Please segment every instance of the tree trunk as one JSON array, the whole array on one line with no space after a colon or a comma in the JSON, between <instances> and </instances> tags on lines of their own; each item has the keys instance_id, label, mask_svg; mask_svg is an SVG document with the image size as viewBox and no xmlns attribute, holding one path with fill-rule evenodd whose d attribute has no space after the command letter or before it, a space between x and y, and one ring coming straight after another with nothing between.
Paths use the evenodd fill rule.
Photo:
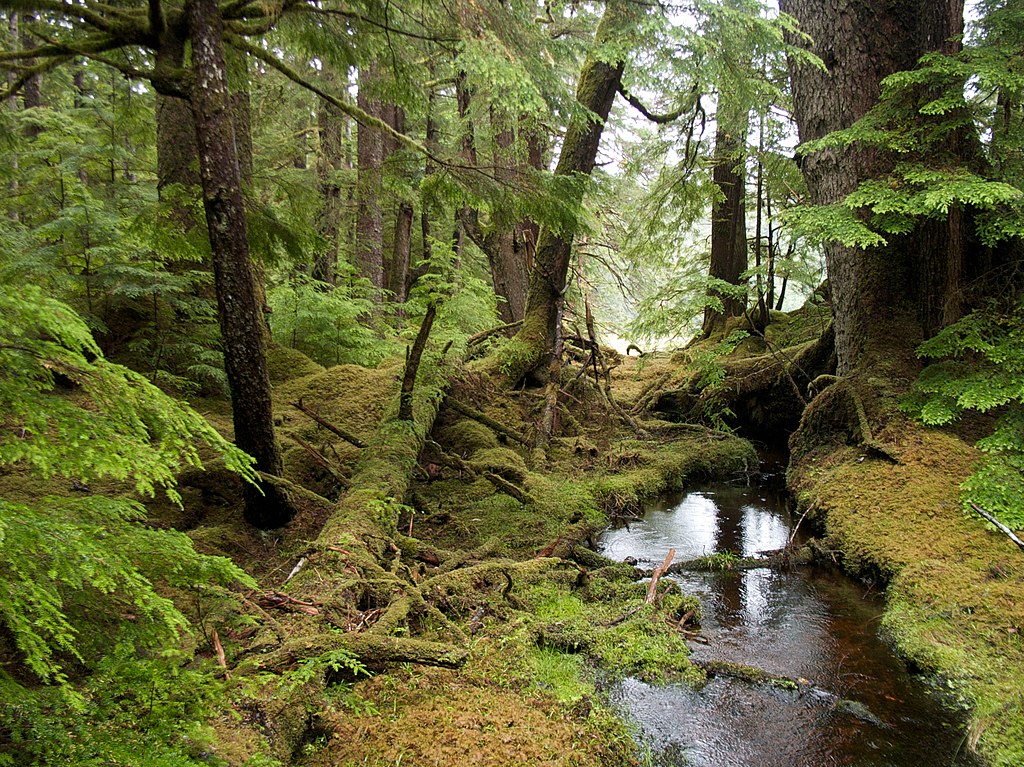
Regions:
<instances>
[{"instance_id":1,"label":"tree trunk","mask_svg":"<svg viewBox=\"0 0 1024 767\"><path fill-rule=\"evenodd\" d=\"M780 0L780 9L796 18L814 41L811 50L825 62L828 72L791 63L794 109L801 141L809 141L852 124L878 101L881 79L897 71L913 68L921 55L931 51L956 52L963 29L963 0ZM835 244L825 249L833 302L838 370L842 376L874 358L875 349L891 348L897 336L908 349L936 327L954 318L958 310L955 302L962 262L963 241L959 214L952 212L948 221L927 223L903 238L894 238L888 246L864 250ZM807 156L803 168L814 204L830 204L841 200L866 179L889 171L893 159L874 149L855 147L845 150L826 150Z\"/></svg>"},{"instance_id":2,"label":"tree trunk","mask_svg":"<svg viewBox=\"0 0 1024 767\"><path fill-rule=\"evenodd\" d=\"M532 225L530 221L514 222L496 220L486 240L485 252L488 258L495 293L499 298L499 315L503 323L510 324L522 320L524 316L528 284L528 259L532 254L528 238ZM508 117L499 115L492 109L491 117L495 146L494 167L498 179L505 183L512 183L518 170L518 163L515 156L515 133Z\"/></svg>"},{"instance_id":3,"label":"tree trunk","mask_svg":"<svg viewBox=\"0 0 1024 767\"><path fill-rule=\"evenodd\" d=\"M197 225L187 202L197 195L201 182L197 160L198 153L196 134L191 104L185 99L157 93L156 100L157 189L161 199L165 199L172 186L177 186L177 193L184 198L174 209L174 217L186 231ZM184 66L185 40L167 33L161 41L156 54L156 68L162 70L178 70Z\"/></svg>"},{"instance_id":4,"label":"tree trunk","mask_svg":"<svg viewBox=\"0 0 1024 767\"><path fill-rule=\"evenodd\" d=\"M357 130L357 195L358 205L355 248L356 266L359 275L369 280L373 288L372 299L378 303L381 299L381 290L384 286L382 186L384 151L384 137L378 128L360 124ZM380 77L378 66L373 62L360 69L357 105L369 115L379 118L383 115L382 104L372 95L374 84Z\"/></svg>"},{"instance_id":5,"label":"tree trunk","mask_svg":"<svg viewBox=\"0 0 1024 767\"><path fill-rule=\"evenodd\" d=\"M266 341L262 309L248 243L240 174L223 47L223 23L215 0L193 0L188 7L189 26L193 42L192 66L193 82L191 96L200 164L204 206L213 257L215 285L227 376L230 389L236 444L255 458L257 470L279 476L283 465L274 434L270 387L265 352ZM264 496L251 487L247 494L245 514L247 521L261 528L281 527L291 519L291 508L285 497L269 485L263 485Z\"/></svg>"},{"instance_id":6,"label":"tree trunk","mask_svg":"<svg viewBox=\"0 0 1024 767\"><path fill-rule=\"evenodd\" d=\"M620 83L625 63L621 48L635 28L643 8L627 0L609 0L597 31L593 48L586 58L577 87L577 104L566 132L555 175L575 177L567 207L577 210L581 207L585 180L593 170L602 132ZM548 370L559 334L558 326L566 288L572 238L571 232L557 232L545 227L541 232L531 272L523 326L517 335L516 359L507 361L506 371L511 379L518 380L528 374ZM609 51L617 54L609 57Z\"/></svg>"},{"instance_id":7,"label":"tree trunk","mask_svg":"<svg viewBox=\"0 0 1024 767\"><path fill-rule=\"evenodd\" d=\"M711 224L711 256L709 276L738 286L745 283L741 276L747 267L745 187L745 154L747 123L747 114L733 114L725 96L720 94L713 172L713 182L723 197L712 205ZM741 315L747 306L745 300L722 293L711 288L709 295L718 297L723 307L721 311L709 306L705 310L702 332L706 336L724 327L726 318Z\"/></svg>"},{"instance_id":8,"label":"tree trunk","mask_svg":"<svg viewBox=\"0 0 1024 767\"><path fill-rule=\"evenodd\" d=\"M401 304L407 300L410 284L412 230L414 211L412 201L400 198L396 214L391 256L385 268L385 285L392 296L393 302ZM400 133L405 133L405 113L403 107L390 103L386 110L388 124ZM392 137L387 143L387 151L390 156L400 148L398 142Z\"/></svg>"},{"instance_id":9,"label":"tree trunk","mask_svg":"<svg viewBox=\"0 0 1024 767\"><path fill-rule=\"evenodd\" d=\"M337 177L338 172L345 168L345 154L343 150L343 130L345 115L334 105L321 100L318 112L318 129L320 150L317 154L317 171L322 201L322 206L318 220L318 229L323 242L322 249L315 254L312 270L312 278L331 285L336 283L342 228L342 188Z\"/></svg>"}]
</instances>

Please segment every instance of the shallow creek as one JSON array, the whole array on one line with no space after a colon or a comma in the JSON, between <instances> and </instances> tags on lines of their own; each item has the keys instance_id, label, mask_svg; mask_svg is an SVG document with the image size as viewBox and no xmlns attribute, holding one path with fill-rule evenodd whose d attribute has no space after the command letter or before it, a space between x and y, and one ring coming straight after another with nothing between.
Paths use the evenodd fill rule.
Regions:
<instances>
[{"instance_id":1,"label":"shallow creek","mask_svg":"<svg viewBox=\"0 0 1024 767\"><path fill-rule=\"evenodd\" d=\"M967 753L961 715L919 677L914 677L879 636L880 598L839 573L803 568L789 571L756 570L737 573L694 573L672 576L686 592L700 597L703 613L700 633L691 644L694 659L731 661L757 667L777 675L808 680L797 692L716 676L700 691L681 685L651 686L632 678L616 685L611 697L635 724L657 767L831 767L965 767L979 763ZM675 547L677 561L725 551L746 556L785 546L794 527L777 479L765 474L758 486L713 485L651 504L642 519L604 532L598 548L616 561L634 557L641 568L653 569Z\"/></svg>"}]
</instances>

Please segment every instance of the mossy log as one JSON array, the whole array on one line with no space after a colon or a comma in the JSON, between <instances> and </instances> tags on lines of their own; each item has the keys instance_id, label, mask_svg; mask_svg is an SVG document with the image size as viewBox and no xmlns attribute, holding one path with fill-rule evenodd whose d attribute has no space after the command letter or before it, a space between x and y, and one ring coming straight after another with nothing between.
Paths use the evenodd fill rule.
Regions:
<instances>
[{"instance_id":1,"label":"mossy log","mask_svg":"<svg viewBox=\"0 0 1024 767\"><path fill-rule=\"evenodd\" d=\"M794 347L755 357L724 358L719 362L725 373L723 381L718 385L706 386L704 373L697 373L682 387L661 392L653 401L652 410L669 414L676 420L699 422L707 418L709 414L732 413L735 420L752 431L763 433L789 433L798 424L805 405L802 394L810 383L821 375L834 372L834 334L830 325L819 338ZM801 392L799 397L794 387Z\"/></svg>"},{"instance_id":2,"label":"mossy log","mask_svg":"<svg viewBox=\"0 0 1024 767\"><path fill-rule=\"evenodd\" d=\"M367 668L380 668L392 663L407 662L448 667L460 665L466 658L464 634L426 598L415 582L413 559L404 556L397 524L426 437L434 423L450 371L435 355L426 355L420 367L410 420L386 420L360 453L347 492L340 498L306 556L303 566L280 588L288 597L316 608L282 615L279 622L289 639L284 646L247 656L245 666L285 673L303 660L314 659L329 651L344 650ZM286 757L298 744L290 741L304 733L290 729L272 746L275 753ZM281 704L285 709L304 707L309 696L317 694L306 686ZM431 635L412 636L420 625L430 625Z\"/></svg>"}]
</instances>

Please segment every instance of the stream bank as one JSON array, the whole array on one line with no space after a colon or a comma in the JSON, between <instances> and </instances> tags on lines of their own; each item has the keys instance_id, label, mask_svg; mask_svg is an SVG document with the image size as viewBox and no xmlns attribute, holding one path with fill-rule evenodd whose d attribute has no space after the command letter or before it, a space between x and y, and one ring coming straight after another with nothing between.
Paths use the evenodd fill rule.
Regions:
<instances>
[{"instance_id":1,"label":"stream bank","mask_svg":"<svg viewBox=\"0 0 1024 767\"><path fill-rule=\"evenodd\" d=\"M856 765L862 767L920 764L971 767L979 763L966 747L962 711L953 707L954 701L911 673L878 634L883 605L876 594L828 567L732 571L730 562L787 546L795 526L782 485L768 475L750 485L712 484L684 493L670 494L649 505L642 518L604 532L598 550L615 560L635 559L640 568L653 568L673 548L679 558L720 557L721 570L666 575L701 600L700 630L691 638L692 660L710 672L707 684L653 686L631 677L612 686L612 698L636 725L656 767L768 767Z\"/></svg>"}]
</instances>

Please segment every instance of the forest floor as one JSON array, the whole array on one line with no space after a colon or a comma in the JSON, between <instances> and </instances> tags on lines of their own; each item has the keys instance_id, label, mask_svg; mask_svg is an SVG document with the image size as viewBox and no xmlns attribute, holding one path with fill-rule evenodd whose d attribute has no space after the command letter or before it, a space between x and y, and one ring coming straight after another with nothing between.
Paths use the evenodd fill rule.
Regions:
<instances>
[{"instance_id":1,"label":"forest floor","mask_svg":"<svg viewBox=\"0 0 1024 767\"><path fill-rule=\"evenodd\" d=\"M307 492L295 496L300 513L285 530L266 533L241 525L239 482L224 471L192 472L181 479L185 510L154 504L152 521L186 530L201 550L231 557L261 584L238 604L197 611L203 634L196 651L224 667L232 700L215 724L214 753L231 765L301 764L316 767L359 765L628 765L641 759L628 727L614 715L601 694L609 679L631 674L648 680L701 682L704 672L689 663L685 638L699 620L699 604L666 579L648 601L648 585L632 567L601 559L587 545L612 517L637 513L646 499L693 482L756 470L757 455L748 441L703 426L659 420L650 408L706 407L719 401L694 391L757 378L756 391L733 385L747 400L731 402L747 416L774 410L757 396L783 397L785 370L770 382L752 372L808 353L824 322L818 312L778 320L762 341L752 337L715 363L711 344L678 354L623 358L609 352L612 407L597 375L566 373L562 431L543 452L530 448L543 405L542 393L505 388L486 361L466 363L453 372L402 502L383 509L380 582L399 574L426 603L407 609L392 626L394 596L381 600L380 585L345 586L349 599L337 600L335 578L314 555L324 548L323 532L373 448L359 448L322 425L333 424L368 444L392 409L402 366L320 368L292 350L276 349L272 366L287 479ZM816 440L790 468L790 483L803 509L810 509L836 559L857 575L889 584L885 626L903 653L921 669L946 675L975 710L970 742L996 765L1024 764L1024 678L1024 560L1008 541L961 513L957 487L978 457L971 446L955 434L925 429L895 418L873 437L890 446L898 461L884 460L847 432ZM440 655L425 662L378 662L333 650L329 639L376 632L459 648L458 661ZM208 417L227 432L231 421L223 402L202 402ZM356 531L328 546L343 565L358 541ZM308 626L315 621L329 641L309 640Z\"/></svg>"}]
</instances>

